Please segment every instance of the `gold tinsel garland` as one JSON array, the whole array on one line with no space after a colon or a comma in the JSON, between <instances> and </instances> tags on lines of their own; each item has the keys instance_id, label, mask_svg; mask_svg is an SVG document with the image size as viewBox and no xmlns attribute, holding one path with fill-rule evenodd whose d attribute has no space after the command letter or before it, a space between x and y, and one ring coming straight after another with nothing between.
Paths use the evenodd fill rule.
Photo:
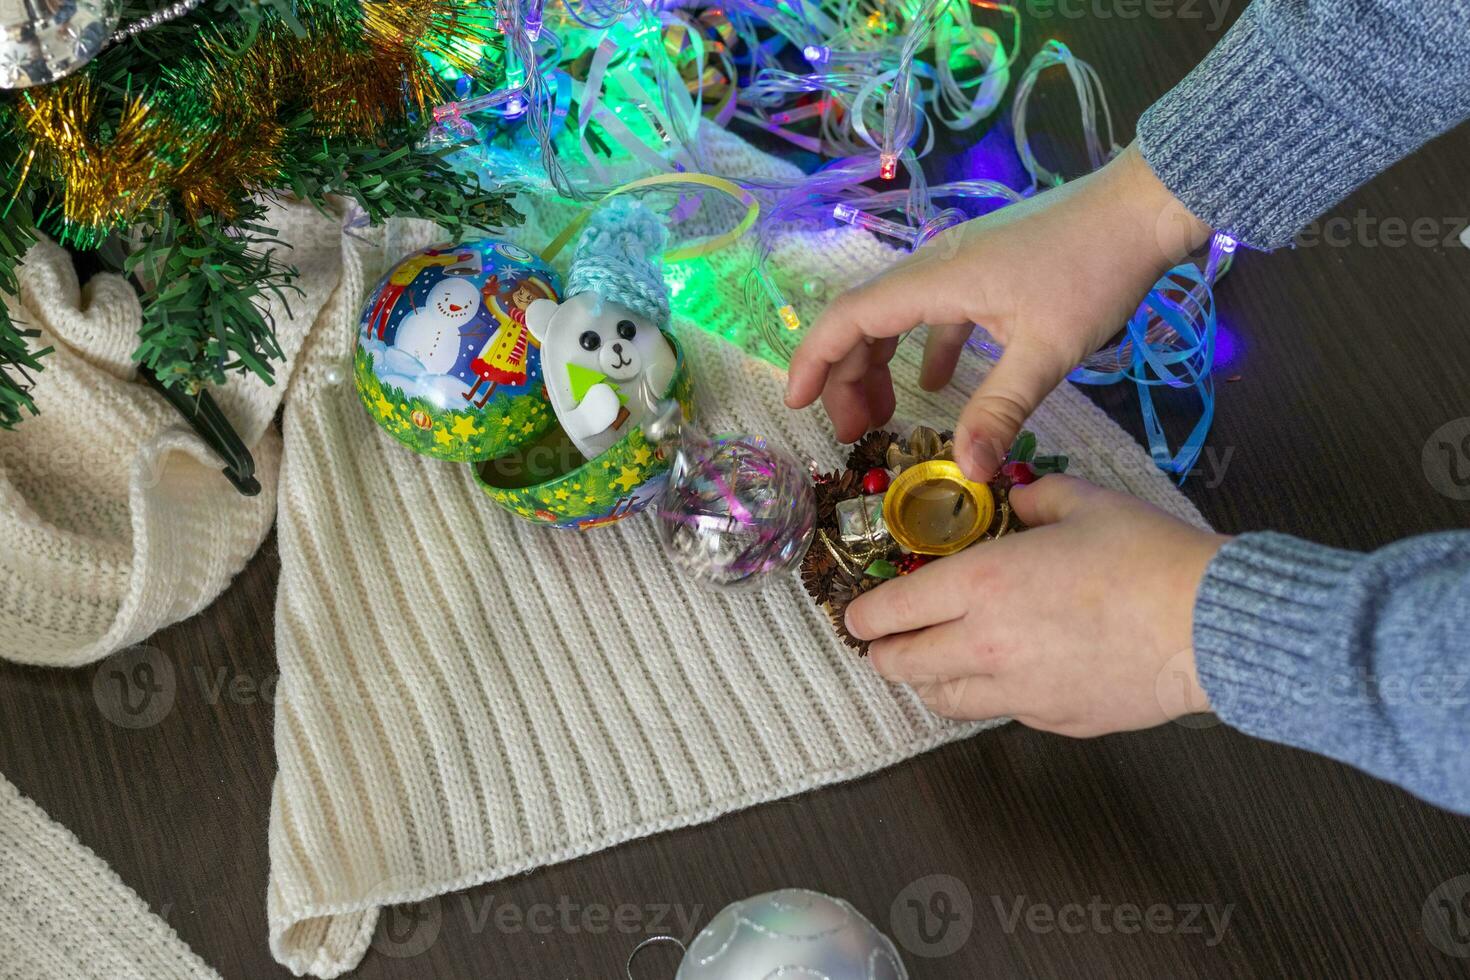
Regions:
<instances>
[{"instance_id":1,"label":"gold tinsel garland","mask_svg":"<svg viewBox=\"0 0 1470 980\"><path fill-rule=\"evenodd\" d=\"M363 5L361 37L350 41L338 32L293 34L281 24L267 27L241 52L220 35L204 42L199 60L165 74L166 82L188 95L188 101L160 92L126 96L118 120L103 129L96 85L85 72L24 93L15 105L20 128L30 142L20 180L37 171L62 187L62 217L71 239L91 244L115 229L131 225L174 194L191 220L210 212L231 221L242 198L273 186L282 176L282 154L289 133L282 117L293 105L310 111L309 131L316 136L369 138L413 112L425 120L436 99L438 84L425 55L429 52L463 71L475 66L479 46L499 42L487 8L468 0L380 0Z\"/></svg>"},{"instance_id":2,"label":"gold tinsel garland","mask_svg":"<svg viewBox=\"0 0 1470 980\"><path fill-rule=\"evenodd\" d=\"M63 209L65 222L79 228L109 226L121 216L134 216L148 206L164 188L159 158L168 141L165 129L142 98L128 97L111 138L102 144L95 136L98 101L94 85L84 76L71 76L36 92L25 92L17 107L21 128L31 140L31 148L23 166L22 181L35 167L64 182L66 189Z\"/></svg>"}]
</instances>

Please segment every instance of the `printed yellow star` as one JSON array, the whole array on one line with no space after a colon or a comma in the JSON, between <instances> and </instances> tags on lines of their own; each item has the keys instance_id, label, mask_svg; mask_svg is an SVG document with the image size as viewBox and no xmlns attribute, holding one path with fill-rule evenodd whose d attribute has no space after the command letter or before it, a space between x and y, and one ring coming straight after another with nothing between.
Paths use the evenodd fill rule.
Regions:
<instances>
[{"instance_id":1,"label":"printed yellow star","mask_svg":"<svg viewBox=\"0 0 1470 980\"><path fill-rule=\"evenodd\" d=\"M535 427L532 423L528 422L522 426L522 432L529 434L535 431Z\"/></svg>"},{"instance_id":2,"label":"printed yellow star","mask_svg":"<svg viewBox=\"0 0 1470 980\"><path fill-rule=\"evenodd\" d=\"M564 488L558 488L555 492L554 496L559 500L564 501L570 498L571 494Z\"/></svg>"},{"instance_id":3,"label":"printed yellow star","mask_svg":"<svg viewBox=\"0 0 1470 980\"><path fill-rule=\"evenodd\" d=\"M436 428L434 431L434 438L437 443L442 446L449 446L452 440L452 437L449 431L443 428Z\"/></svg>"},{"instance_id":4,"label":"printed yellow star","mask_svg":"<svg viewBox=\"0 0 1470 980\"><path fill-rule=\"evenodd\" d=\"M393 403L387 399L380 393L376 400L375 407L377 414L381 417L386 418L392 415L394 407Z\"/></svg>"},{"instance_id":5,"label":"printed yellow star","mask_svg":"<svg viewBox=\"0 0 1470 980\"><path fill-rule=\"evenodd\" d=\"M614 485L621 487L626 491L631 489L641 482L641 475L638 470L625 466L621 468L619 477L612 481Z\"/></svg>"},{"instance_id":6,"label":"printed yellow star","mask_svg":"<svg viewBox=\"0 0 1470 980\"><path fill-rule=\"evenodd\" d=\"M475 435L479 434L480 430L475 425L473 419L467 416L462 416L453 424L452 429L453 433L462 439L467 440Z\"/></svg>"},{"instance_id":7,"label":"printed yellow star","mask_svg":"<svg viewBox=\"0 0 1470 980\"><path fill-rule=\"evenodd\" d=\"M584 500L587 505L595 505L597 501L595 496L589 494L584 497Z\"/></svg>"},{"instance_id":8,"label":"printed yellow star","mask_svg":"<svg viewBox=\"0 0 1470 980\"><path fill-rule=\"evenodd\" d=\"M647 446L639 446L633 453L633 459L635 463L641 466L646 464L652 459L652 454Z\"/></svg>"},{"instance_id":9,"label":"printed yellow star","mask_svg":"<svg viewBox=\"0 0 1470 980\"><path fill-rule=\"evenodd\" d=\"M500 425L508 427L511 423L511 420L509 416L501 416L498 421Z\"/></svg>"}]
</instances>

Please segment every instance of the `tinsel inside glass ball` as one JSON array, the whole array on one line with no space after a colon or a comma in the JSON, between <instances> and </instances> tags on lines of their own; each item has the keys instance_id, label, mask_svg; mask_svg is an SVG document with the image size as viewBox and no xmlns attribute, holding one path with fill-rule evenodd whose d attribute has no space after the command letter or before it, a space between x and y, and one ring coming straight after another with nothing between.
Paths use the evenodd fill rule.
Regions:
<instances>
[{"instance_id":1,"label":"tinsel inside glass ball","mask_svg":"<svg viewBox=\"0 0 1470 980\"><path fill-rule=\"evenodd\" d=\"M677 447L666 488L657 508L660 537L671 560L701 581L727 589L753 584L766 577L792 568L801 560L814 535L816 512L815 498L807 468L785 452L772 448L762 437L728 436L708 440L685 432Z\"/></svg>"}]
</instances>

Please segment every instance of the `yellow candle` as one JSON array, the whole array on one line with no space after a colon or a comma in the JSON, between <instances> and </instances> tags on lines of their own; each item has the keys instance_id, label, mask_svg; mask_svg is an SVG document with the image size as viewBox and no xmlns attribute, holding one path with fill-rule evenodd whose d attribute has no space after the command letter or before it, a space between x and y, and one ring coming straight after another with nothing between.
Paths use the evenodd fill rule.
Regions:
<instances>
[{"instance_id":1,"label":"yellow candle","mask_svg":"<svg viewBox=\"0 0 1470 980\"><path fill-rule=\"evenodd\" d=\"M990 525L994 515L994 498L988 486L966 480L957 464L948 460L931 460L906 468L886 491L882 513L889 533L902 546L910 551L928 555L943 556L958 552L978 539Z\"/></svg>"}]
</instances>

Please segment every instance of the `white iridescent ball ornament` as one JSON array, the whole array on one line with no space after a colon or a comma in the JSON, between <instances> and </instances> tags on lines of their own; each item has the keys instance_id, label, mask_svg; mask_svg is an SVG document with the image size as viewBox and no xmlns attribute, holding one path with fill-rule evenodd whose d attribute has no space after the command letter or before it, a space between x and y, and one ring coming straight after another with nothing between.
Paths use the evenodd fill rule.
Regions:
<instances>
[{"instance_id":1,"label":"white iridescent ball ornament","mask_svg":"<svg viewBox=\"0 0 1470 980\"><path fill-rule=\"evenodd\" d=\"M817 507L808 469L786 452L773 448L762 437L738 435L709 438L684 419L679 404L666 401L644 427L645 434L672 460L667 483L657 505L660 538L671 560L700 581L727 589L753 584L798 565L814 537Z\"/></svg>"},{"instance_id":2,"label":"white iridescent ball ornament","mask_svg":"<svg viewBox=\"0 0 1470 980\"><path fill-rule=\"evenodd\" d=\"M803 888L781 889L733 903L718 913L690 944L680 964L675 980L763 980L776 977L806 980L907 980L908 974L891 940L846 901Z\"/></svg>"}]
</instances>

